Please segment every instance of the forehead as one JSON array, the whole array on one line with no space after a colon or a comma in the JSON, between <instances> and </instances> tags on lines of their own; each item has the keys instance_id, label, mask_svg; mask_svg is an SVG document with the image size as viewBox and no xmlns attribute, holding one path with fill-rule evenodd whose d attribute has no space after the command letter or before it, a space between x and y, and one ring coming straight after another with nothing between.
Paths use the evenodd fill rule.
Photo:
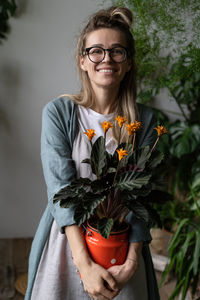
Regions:
<instances>
[{"instance_id":1,"label":"forehead","mask_svg":"<svg viewBox=\"0 0 200 300\"><path fill-rule=\"evenodd\" d=\"M116 44L119 44L126 47L127 46L125 34L122 32L118 30L105 28L100 28L102 29L95 30L89 33L86 38L86 47L90 47L94 45L100 45L106 47L110 47Z\"/></svg>"}]
</instances>

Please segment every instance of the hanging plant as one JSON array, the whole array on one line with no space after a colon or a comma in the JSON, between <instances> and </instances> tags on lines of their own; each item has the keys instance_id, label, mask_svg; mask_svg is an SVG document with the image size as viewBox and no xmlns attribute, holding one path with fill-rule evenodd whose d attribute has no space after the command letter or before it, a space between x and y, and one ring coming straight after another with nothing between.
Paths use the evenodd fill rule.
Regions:
<instances>
[{"instance_id":1,"label":"hanging plant","mask_svg":"<svg viewBox=\"0 0 200 300\"><path fill-rule=\"evenodd\" d=\"M10 17L14 16L15 13L17 8L15 1L16 0L1 0L0 3L0 42L1 44L2 40L6 39L10 28L9 25L8 20L9 22Z\"/></svg>"}]
</instances>

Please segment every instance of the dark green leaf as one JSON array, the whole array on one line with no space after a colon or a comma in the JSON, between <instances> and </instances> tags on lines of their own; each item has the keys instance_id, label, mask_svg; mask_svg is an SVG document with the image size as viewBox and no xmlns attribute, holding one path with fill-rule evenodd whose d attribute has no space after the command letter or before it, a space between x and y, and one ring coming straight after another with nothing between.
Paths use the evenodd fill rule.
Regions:
<instances>
[{"instance_id":1,"label":"dark green leaf","mask_svg":"<svg viewBox=\"0 0 200 300\"><path fill-rule=\"evenodd\" d=\"M195 242L195 246L193 258L193 271L194 275L197 275L199 270L200 262L200 229L198 229L195 233L196 237Z\"/></svg>"},{"instance_id":2,"label":"dark green leaf","mask_svg":"<svg viewBox=\"0 0 200 300\"><path fill-rule=\"evenodd\" d=\"M108 239L114 223L113 219L112 219L103 218L98 221L98 231L104 238Z\"/></svg>"},{"instance_id":3,"label":"dark green leaf","mask_svg":"<svg viewBox=\"0 0 200 300\"><path fill-rule=\"evenodd\" d=\"M183 284L182 299L183 300L185 299L187 291L188 291L191 278L191 272L190 267L187 271L186 275L184 275L185 280L184 280Z\"/></svg>"},{"instance_id":4,"label":"dark green leaf","mask_svg":"<svg viewBox=\"0 0 200 300\"><path fill-rule=\"evenodd\" d=\"M162 285L164 282L167 276L172 269L173 268L176 257L174 256L173 255L172 260L171 258L169 265L168 263L162 275L161 280L159 286L159 287L162 286Z\"/></svg>"},{"instance_id":5,"label":"dark green leaf","mask_svg":"<svg viewBox=\"0 0 200 300\"><path fill-rule=\"evenodd\" d=\"M104 177L93 181L91 184L91 188L94 193L95 193L99 192L98 193L106 191L109 187L110 189L109 182L108 183L106 177Z\"/></svg>"},{"instance_id":6,"label":"dark green leaf","mask_svg":"<svg viewBox=\"0 0 200 300\"><path fill-rule=\"evenodd\" d=\"M91 160L88 158L87 158L81 161L83 162L80 163L84 163L91 164Z\"/></svg>"},{"instance_id":7,"label":"dark green leaf","mask_svg":"<svg viewBox=\"0 0 200 300\"><path fill-rule=\"evenodd\" d=\"M136 201L134 203L129 202L127 206L129 210L133 212L136 218L137 216L137 218L142 220L146 223L149 224L150 220L150 216L148 211L145 206L140 203Z\"/></svg>"},{"instance_id":8,"label":"dark green leaf","mask_svg":"<svg viewBox=\"0 0 200 300\"><path fill-rule=\"evenodd\" d=\"M75 204L78 205L78 203L81 201L77 198L69 198L67 199L62 199L60 202L60 207L65 208L69 208Z\"/></svg>"},{"instance_id":9,"label":"dark green leaf","mask_svg":"<svg viewBox=\"0 0 200 300\"><path fill-rule=\"evenodd\" d=\"M128 171L128 172L120 174L117 178L115 186L121 190L131 190L135 188L139 189L140 188L145 185L147 185L151 177L151 174L147 174L140 172L142 173L132 171Z\"/></svg>"},{"instance_id":10,"label":"dark green leaf","mask_svg":"<svg viewBox=\"0 0 200 300\"><path fill-rule=\"evenodd\" d=\"M95 142L92 147L91 156L91 164L93 172L94 173L98 176L97 177L101 175L102 173L103 168L105 167L106 159L106 158L105 140L101 135Z\"/></svg>"},{"instance_id":11,"label":"dark green leaf","mask_svg":"<svg viewBox=\"0 0 200 300\"><path fill-rule=\"evenodd\" d=\"M107 171L107 173L112 173L116 172L116 168L110 167Z\"/></svg>"},{"instance_id":12,"label":"dark green leaf","mask_svg":"<svg viewBox=\"0 0 200 300\"><path fill-rule=\"evenodd\" d=\"M182 285L184 282L185 278L183 278L180 280L179 281L176 286L169 298L168 300L173 300L175 297L176 296L180 293Z\"/></svg>"},{"instance_id":13,"label":"dark green leaf","mask_svg":"<svg viewBox=\"0 0 200 300\"><path fill-rule=\"evenodd\" d=\"M96 207L102 202L105 200L106 196L94 194L90 192L89 192L85 194L84 199L83 198L81 204L76 207L75 209L74 218L77 225L79 226L91 217L95 211Z\"/></svg>"},{"instance_id":14,"label":"dark green leaf","mask_svg":"<svg viewBox=\"0 0 200 300\"><path fill-rule=\"evenodd\" d=\"M175 246L176 242L181 230L182 230L183 226L186 226L184 225L188 222L188 218L184 218L183 221L182 219L176 231L174 236L173 237L172 241L171 241L169 249L169 250L170 255L175 248Z\"/></svg>"},{"instance_id":15,"label":"dark green leaf","mask_svg":"<svg viewBox=\"0 0 200 300\"><path fill-rule=\"evenodd\" d=\"M160 164L164 157L163 153L159 152L156 150L155 149L152 153L150 160L148 163L148 168L153 169L158 165Z\"/></svg>"},{"instance_id":16,"label":"dark green leaf","mask_svg":"<svg viewBox=\"0 0 200 300\"><path fill-rule=\"evenodd\" d=\"M148 161L151 155L150 147L148 146L146 146L140 150L139 157L138 156L137 161L136 163L138 168L140 169L144 169L147 161Z\"/></svg>"},{"instance_id":17,"label":"dark green leaf","mask_svg":"<svg viewBox=\"0 0 200 300\"><path fill-rule=\"evenodd\" d=\"M138 199L138 196L144 197L148 195L150 193L152 186L153 185L149 184L144 186L140 189L132 189L131 191L127 190L128 191L123 191L123 193L121 195L122 199L124 199L124 201L134 201L137 197Z\"/></svg>"},{"instance_id":18,"label":"dark green leaf","mask_svg":"<svg viewBox=\"0 0 200 300\"><path fill-rule=\"evenodd\" d=\"M73 191L69 190L70 191L63 190L62 192L62 190L56 194L55 195L53 201L54 204L64 199L73 198L77 197L78 193L78 192Z\"/></svg>"},{"instance_id":19,"label":"dark green leaf","mask_svg":"<svg viewBox=\"0 0 200 300\"><path fill-rule=\"evenodd\" d=\"M198 125L194 125L190 126L185 122L180 122L175 124L170 128L170 132L173 142L170 151L173 155L179 158L183 155L186 154L193 152L199 147L200 143L200 126Z\"/></svg>"},{"instance_id":20,"label":"dark green leaf","mask_svg":"<svg viewBox=\"0 0 200 300\"><path fill-rule=\"evenodd\" d=\"M80 178L73 181L68 185L60 190L59 192L54 195L53 203L55 203L63 199L72 198L77 197L77 195L81 196L86 193L84 189L86 189L90 186L92 181L90 179L86 178Z\"/></svg>"},{"instance_id":21,"label":"dark green leaf","mask_svg":"<svg viewBox=\"0 0 200 300\"><path fill-rule=\"evenodd\" d=\"M181 247L179 254L180 254L179 262L178 266L180 275L182 272L183 271L184 272L183 268L185 267L184 264L185 264L185 260L184 260L188 252L189 247L191 246L191 242L194 238L195 233L193 232L188 232L186 236L186 238L182 246Z\"/></svg>"}]
</instances>

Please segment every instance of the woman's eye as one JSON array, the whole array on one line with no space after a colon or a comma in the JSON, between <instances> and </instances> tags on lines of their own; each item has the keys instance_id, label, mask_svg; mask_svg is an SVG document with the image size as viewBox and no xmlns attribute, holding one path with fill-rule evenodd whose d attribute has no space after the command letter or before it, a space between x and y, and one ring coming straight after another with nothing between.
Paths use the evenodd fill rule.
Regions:
<instances>
[{"instance_id":1,"label":"woman's eye","mask_svg":"<svg viewBox=\"0 0 200 300\"><path fill-rule=\"evenodd\" d=\"M115 48L117 49L113 49L112 51L114 55L123 55L123 49L121 49Z\"/></svg>"},{"instance_id":2,"label":"woman's eye","mask_svg":"<svg viewBox=\"0 0 200 300\"><path fill-rule=\"evenodd\" d=\"M94 48L95 49L91 49L90 54L102 54L102 49Z\"/></svg>"}]
</instances>

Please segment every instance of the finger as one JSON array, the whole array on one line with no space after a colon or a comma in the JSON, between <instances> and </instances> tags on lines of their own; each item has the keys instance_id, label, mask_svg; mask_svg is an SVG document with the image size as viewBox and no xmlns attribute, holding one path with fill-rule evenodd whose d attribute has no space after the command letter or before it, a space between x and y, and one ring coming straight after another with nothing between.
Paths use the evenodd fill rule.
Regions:
<instances>
[{"instance_id":1,"label":"finger","mask_svg":"<svg viewBox=\"0 0 200 300\"><path fill-rule=\"evenodd\" d=\"M108 271L104 276L104 279L106 283L105 286L111 290L116 291L116 293L119 289L117 283L113 277Z\"/></svg>"},{"instance_id":2,"label":"finger","mask_svg":"<svg viewBox=\"0 0 200 300\"><path fill-rule=\"evenodd\" d=\"M93 294L93 296L89 294L91 300L109 300L109 298L107 298L102 295L94 296Z\"/></svg>"},{"instance_id":3,"label":"finger","mask_svg":"<svg viewBox=\"0 0 200 300\"><path fill-rule=\"evenodd\" d=\"M98 300L110 300L114 298L108 298L101 294L99 294L98 297L93 298L93 299Z\"/></svg>"},{"instance_id":4,"label":"finger","mask_svg":"<svg viewBox=\"0 0 200 300\"><path fill-rule=\"evenodd\" d=\"M112 299L119 293L118 289L117 291L112 291L108 289L105 287L103 290L102 288L101 295L102 296L106 299Z\"/></svg>"}]
</instances>

